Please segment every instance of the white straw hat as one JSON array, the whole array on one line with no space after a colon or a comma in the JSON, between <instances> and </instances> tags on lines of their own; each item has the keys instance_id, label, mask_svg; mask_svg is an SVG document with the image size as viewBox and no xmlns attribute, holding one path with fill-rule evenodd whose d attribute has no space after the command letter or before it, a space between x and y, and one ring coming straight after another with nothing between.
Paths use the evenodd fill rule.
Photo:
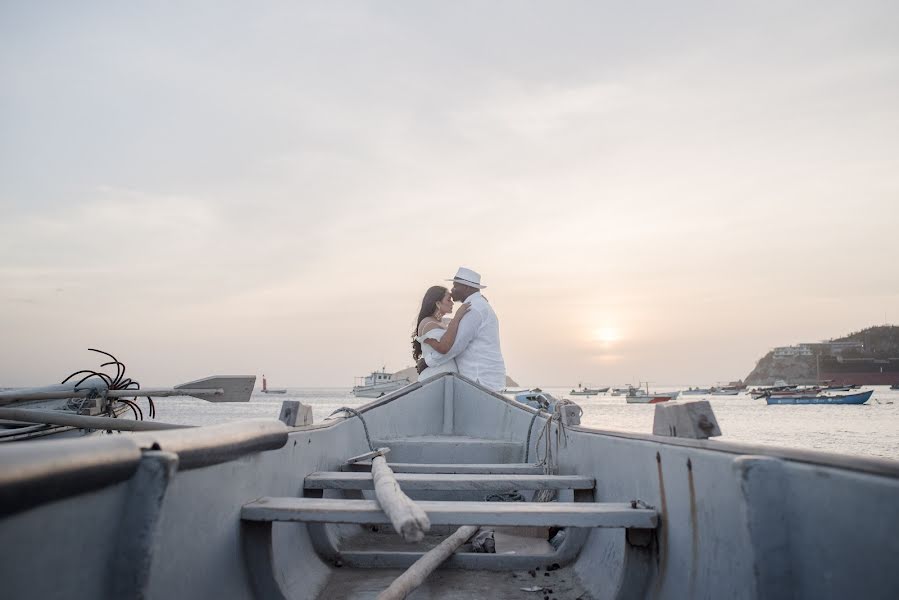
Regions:
<instances>
[{"instance_id":1,"label":"white straw hat","mask_svg":"<svg viewBox=\"0 0 899 600\"><path fill-rule=\"evenodd\" d=\"M481 278L480 274L470 269L464 267L460 267L457 272L454 278L446 280L460 283L467 286L478 289L483 289L487 287L480 284Z\"/></svg>"}]
</instances>

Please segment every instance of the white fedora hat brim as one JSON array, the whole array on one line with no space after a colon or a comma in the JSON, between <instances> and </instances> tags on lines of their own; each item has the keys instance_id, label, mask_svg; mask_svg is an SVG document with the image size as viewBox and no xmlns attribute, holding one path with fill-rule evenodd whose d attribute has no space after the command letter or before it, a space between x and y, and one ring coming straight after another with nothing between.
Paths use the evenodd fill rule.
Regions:
<instances>
[{"instance_id":1,"label":"white fedora hat brim","mask_svg":"<svg viewBox=\"0 0 899 600\"><path fill-rule=\"evenodd\" d=\"M472 288L481 289L485 289L487 286L457 277L450 279L446 279L445 281L457 282Z\"/></svg>"}]
</instances>

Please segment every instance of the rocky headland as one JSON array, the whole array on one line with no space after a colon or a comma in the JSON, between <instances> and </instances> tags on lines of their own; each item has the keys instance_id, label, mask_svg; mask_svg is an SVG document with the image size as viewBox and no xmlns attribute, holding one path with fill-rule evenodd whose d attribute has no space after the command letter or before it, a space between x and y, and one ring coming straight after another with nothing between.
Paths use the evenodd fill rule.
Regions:
<instances>
[{"instance_id":1,"label":"rocky headland","mask_svg":"<svg viewBox=\"0 0 899 600\"><path fill-rule=\"evenodd\" d=\"M851 359L862 358L886 359L899 356L899 326L886 325L870 327L843 337L821 342L795 345L796 355L785 354L784 349L773 349L760 359L753 370L744 380L749 385L773 385L779 380L798 385L819 383L819 361L821 356L834 356L838 354L842 357Z\"/></svg>"}]
</instances>

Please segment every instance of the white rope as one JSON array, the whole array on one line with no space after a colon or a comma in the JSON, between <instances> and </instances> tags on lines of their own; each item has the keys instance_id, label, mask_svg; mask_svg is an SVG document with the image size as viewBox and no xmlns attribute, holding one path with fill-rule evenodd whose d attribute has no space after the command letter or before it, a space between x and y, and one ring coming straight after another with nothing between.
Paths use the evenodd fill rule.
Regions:
<instances>
[{"instance_id":1,"label":"white rope","mask_svg":"<svg viewBox=\"0 0 899 600\"><path fill-rule=\"evenodd\" d=\"M576 404L568 400L557 400L553 412L545 422L535 442L535 454L539 460L538 464L542 466L544 474L551 475L556 473L558 469L558 453L560 445L567 447L567 433L562 416L564 405ZM550 489L541 489L534 493L534 502L549 502L555 499L558 490ZM545 440L544 455L540 458L540 445L541 440ZM555 428L552 427L555 421Z\"/></svg>"}]
</instances>

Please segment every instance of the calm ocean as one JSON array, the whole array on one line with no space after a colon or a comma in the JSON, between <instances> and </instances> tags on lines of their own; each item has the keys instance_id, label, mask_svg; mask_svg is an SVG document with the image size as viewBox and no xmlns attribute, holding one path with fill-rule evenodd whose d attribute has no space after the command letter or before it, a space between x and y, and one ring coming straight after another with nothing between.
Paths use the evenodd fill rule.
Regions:
<instances>
[{"instance_id":1,"label":"calm ocean","mask_svg":"<svg viewBox=\"0 0 899 600\"><path fill-rule=\"evenodd\" d=\"M711 402L722 431L722 440L807 449L899 460L899 391L894 391L885 386L874 386L874 396L864 405L768 406L764 400L754 400L748 395L708 397L702 396L686 396L687 400L706 399ZM285 395L267 395L256 392L248 403L216 404L189 398L157 398L157 419L165 422L200 425L219 423L250 418L278 418L281 401L288 399L299 400L312 406L315 422L319 422L340 406L356 407L371 400L353 398L348 388L290 388ZM651 433L654 409L652 405L628 405L623 397L601 396L571 398L584 408L583 425L599 429L646 433ZM571 388L547 388L555 397L566 397ZM673 390L677 388L660 386L658 390Z\"/></svg>"}]
</instances>

